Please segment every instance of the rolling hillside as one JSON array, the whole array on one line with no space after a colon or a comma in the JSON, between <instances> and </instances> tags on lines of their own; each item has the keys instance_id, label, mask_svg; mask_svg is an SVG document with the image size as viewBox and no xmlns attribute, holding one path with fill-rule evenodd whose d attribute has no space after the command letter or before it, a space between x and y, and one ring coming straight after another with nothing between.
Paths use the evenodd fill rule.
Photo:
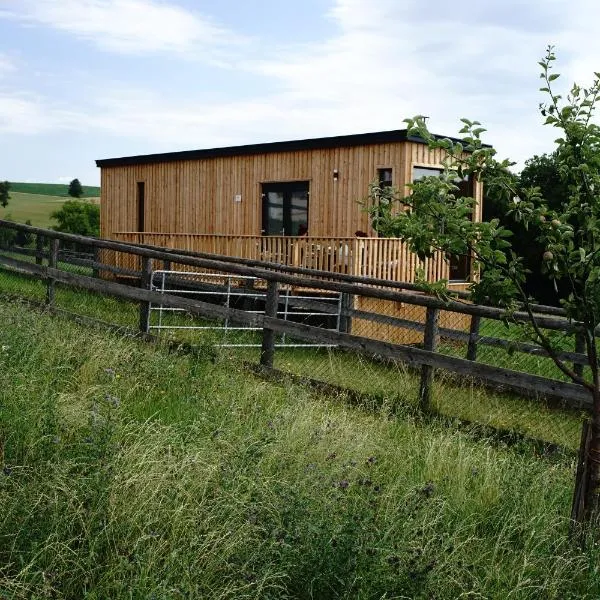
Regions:
<instances>
[{"instance_id":1,"label":"rolling hillside","mask_svg":"<svg viewBox=\"0 0 600 600\"><path fill-rule=\"evenodd\" d=\"M40 227L49 227L56 224L51 218L51 214L60 208L64 202L70 198L67 193L67 186L58 184L32 183L11 183L9 205L5 208L0 208L0 219L9 218L14 221L23 223L30 219L32 225ZM84 186L84 195L83 200L94 202L99 202L100 188L96 187Z\"/></svg>"},{"instance_id":2,"label":"rolling hillside","mask_svg":"<svg viewBox=\"0 0 600 600\"><path fill-rule=\"evenodd\" d=\"M11 192L20 193L68 198L68 184L36 183L11 182ZM100 188L95 186L83 186L83 197L85 198L100 197Z\"/></svg>"}]
</instances>

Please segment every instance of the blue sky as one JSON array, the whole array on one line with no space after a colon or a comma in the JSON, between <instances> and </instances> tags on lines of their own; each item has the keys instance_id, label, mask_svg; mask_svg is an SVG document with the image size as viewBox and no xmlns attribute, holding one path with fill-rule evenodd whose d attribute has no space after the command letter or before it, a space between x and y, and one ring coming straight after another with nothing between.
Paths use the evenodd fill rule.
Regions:
<instances>
[{"instance_id":1,"label":"blue sky","mask_svg":"<svg viewBox=\"0 0 600 600\"><path fill-rule=\"evenodd\" d=\"M429 115L431 128L438 133L456 134L460 117L478 119L489 129L486 138L501 154L519 161L552 148L553 130L542 127L537 107L540 100L537 62L548 44L556 45L563 85L573 81L588 84L594 70L600 71L600 37L597 33L600 5L590 0L547 0L524 3L514 0L465 1L419 0L218 0L0 0L0 180L62 182L77 177L87 184L97 184L100 177L93 160L100 158L402 128L404 118L417 114Z\"/></svg>"}]
</instances>

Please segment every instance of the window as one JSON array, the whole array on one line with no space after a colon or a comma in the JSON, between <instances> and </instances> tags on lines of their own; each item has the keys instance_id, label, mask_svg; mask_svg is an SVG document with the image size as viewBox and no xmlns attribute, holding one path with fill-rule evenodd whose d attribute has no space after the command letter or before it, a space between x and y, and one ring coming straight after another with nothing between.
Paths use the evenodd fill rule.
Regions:
<instances>
[{"instance_id":1,"label":"window","mask_svg":"<svg viewBox=\"0 0 600 600\"><path fill-rule=\"evenodd\" d=\"M137 209L137 232L143 232L145 227L145 182L137 182L137 195L136 199Z\"/></svg>"},{"instance_id":2,"label":"window","mask_svg":"<svg viewBox=\"0 0 600 600\"><path fill-rule=\"evenodd\" d=\"M449 281L464 281L468 280L471 270L471 256L463 256L449 255L449 266L450 270L449 277ZM415 182L427 176L439 176L444 170L432 167L413 167L413 174L412 181ZM469 177L456 182L459 189L457 193L458 197L473 197L474 193L473 179Z\"/></svg>"},{"instance_id":3,"label":"window","mask_svg":"<svg viewBox=\"0 0 600 600\"><path fill-rule=\"evenodd\" d=\"M263 220L263 235L286 235L290 236L304 235L308 234L308 218L309 184L309 181L287 182L262 184Z\"/></svg>"},{"instance_id":4,"label":"window","mask_svg":"<svg viewBox=\"0 0 600 600\"><path fill-rule=\"evenodd\" d=\"M393 184L392 172L392 168L381 168L377 170L378 176L378 180L380 188L391 187Z\"/></svg>"}]
</instances>

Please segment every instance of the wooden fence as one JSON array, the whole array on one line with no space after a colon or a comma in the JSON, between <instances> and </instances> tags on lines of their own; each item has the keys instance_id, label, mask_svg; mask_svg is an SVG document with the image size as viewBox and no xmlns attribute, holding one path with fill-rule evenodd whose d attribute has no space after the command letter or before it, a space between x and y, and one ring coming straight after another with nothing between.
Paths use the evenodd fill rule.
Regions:
<instances>
[{"instance_id":1,"label":"wooden fence","mask_svg":"<svg viewBox=\"0 0 600 600\"><path fill-rule=\"evenodd\" d=\"M393 238L321 237L305 236L266 236L180 233L117 232L112 235L117 241L190 251L195 254L207 253L217 255L275 263L291 267L300 267L321 271L403 282L413 282L417 265L422 266L430 282L449 277L450 271L442 253L420 262L416 255L410 252L406 243L399 239Z\"/></svg>"},{"instance_id":2,"label":"wooden fence","mask_svg":"<svg viewBox=\"0 0 600 600\"><path fill-rule=\"evenodd\" d=\"M545 356L546 352L538 345L479 335L480 319L505 320L526 323L530 316L519 310L510 314L499 308L466 303L461 292L448 301L418 292L414 284L323 272L318 270L207 254L186 253L101 239L70 235L0 220L0 230L17 230L37 237L35 248L22 257L15 247L0 252L0 270L14 271L46 281L47 287L46 301L50 304L54 301L56 283L131 300L140 304L140 329L147 332L149 303L186 310L190 314L233 322L262 329L261 363L268 368L273 366L274 334L279 333L303 340L327 344L374 356L401 361L421 369L420 401L425 408L428 404L435 369L442 369L527 395L554 397L575 408L590 408L591 396L582 386L528 373L477 362L478 347L486 346L510 348L516 352ZM343 317L350 321L357 319L399 327L422 333L423 347L399 344L282 319L277 317L278 295L282 287L312 289L315 293L336 292L345 296ZM267 300L262 314L148 289L151 271L168 266L172 269L188 267L220 273L254 277L266 281ZM424 322L409 321L375 311L356 310L352 301L356 297L371 298L419 307L427 313ZM535 314L539 327L577 335L579 327L566 319L561 308L537 306ZM466 358L461 358L439 353L439 338L455 339L467 344ZM453 313L470 320L468 331L440 326L440 312ZM137 271L119 269L107 256L115 252L135 257L141 268ZM60 250L64 246L89 248L88 259L76 255L70 264ZM562 352L561 357L582 369L587 363L587 356L581 352ZM126 273L135 279L126 284L102 277L103 272ZM327 311L326 305L317 299L297 301ZM88 274L74 273L71 264L88 268ZM0 275L0 291L4 281Z\"/></svg>"}]
</instances>

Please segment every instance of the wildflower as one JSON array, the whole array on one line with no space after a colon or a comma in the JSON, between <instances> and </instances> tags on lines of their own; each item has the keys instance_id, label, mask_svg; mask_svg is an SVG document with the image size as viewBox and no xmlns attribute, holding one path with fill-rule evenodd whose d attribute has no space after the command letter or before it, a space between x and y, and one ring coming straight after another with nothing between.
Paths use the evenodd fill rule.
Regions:
<instances>
[{"instance_id":1,"label":"wildflower","mask_svg":"<svg viewBox=\"0 0 600 600\"><path fill-rule=\"evenodd\" d=\"M118 408L120 404L120 400L117 396L113 396L109 394L106 394L105 398L108 403L115 408Z\"/></svg>"},{"instance_id":2,"label":"wildflower","mask_svg":"<svg viewBox=\"0 0 600 600\"><path fill-rule=\"evenodd\" d=\"M114 369L110 368L105 368L104 371L111 379L115 377L116 374Z\"/></svg>"}]
</instances>

